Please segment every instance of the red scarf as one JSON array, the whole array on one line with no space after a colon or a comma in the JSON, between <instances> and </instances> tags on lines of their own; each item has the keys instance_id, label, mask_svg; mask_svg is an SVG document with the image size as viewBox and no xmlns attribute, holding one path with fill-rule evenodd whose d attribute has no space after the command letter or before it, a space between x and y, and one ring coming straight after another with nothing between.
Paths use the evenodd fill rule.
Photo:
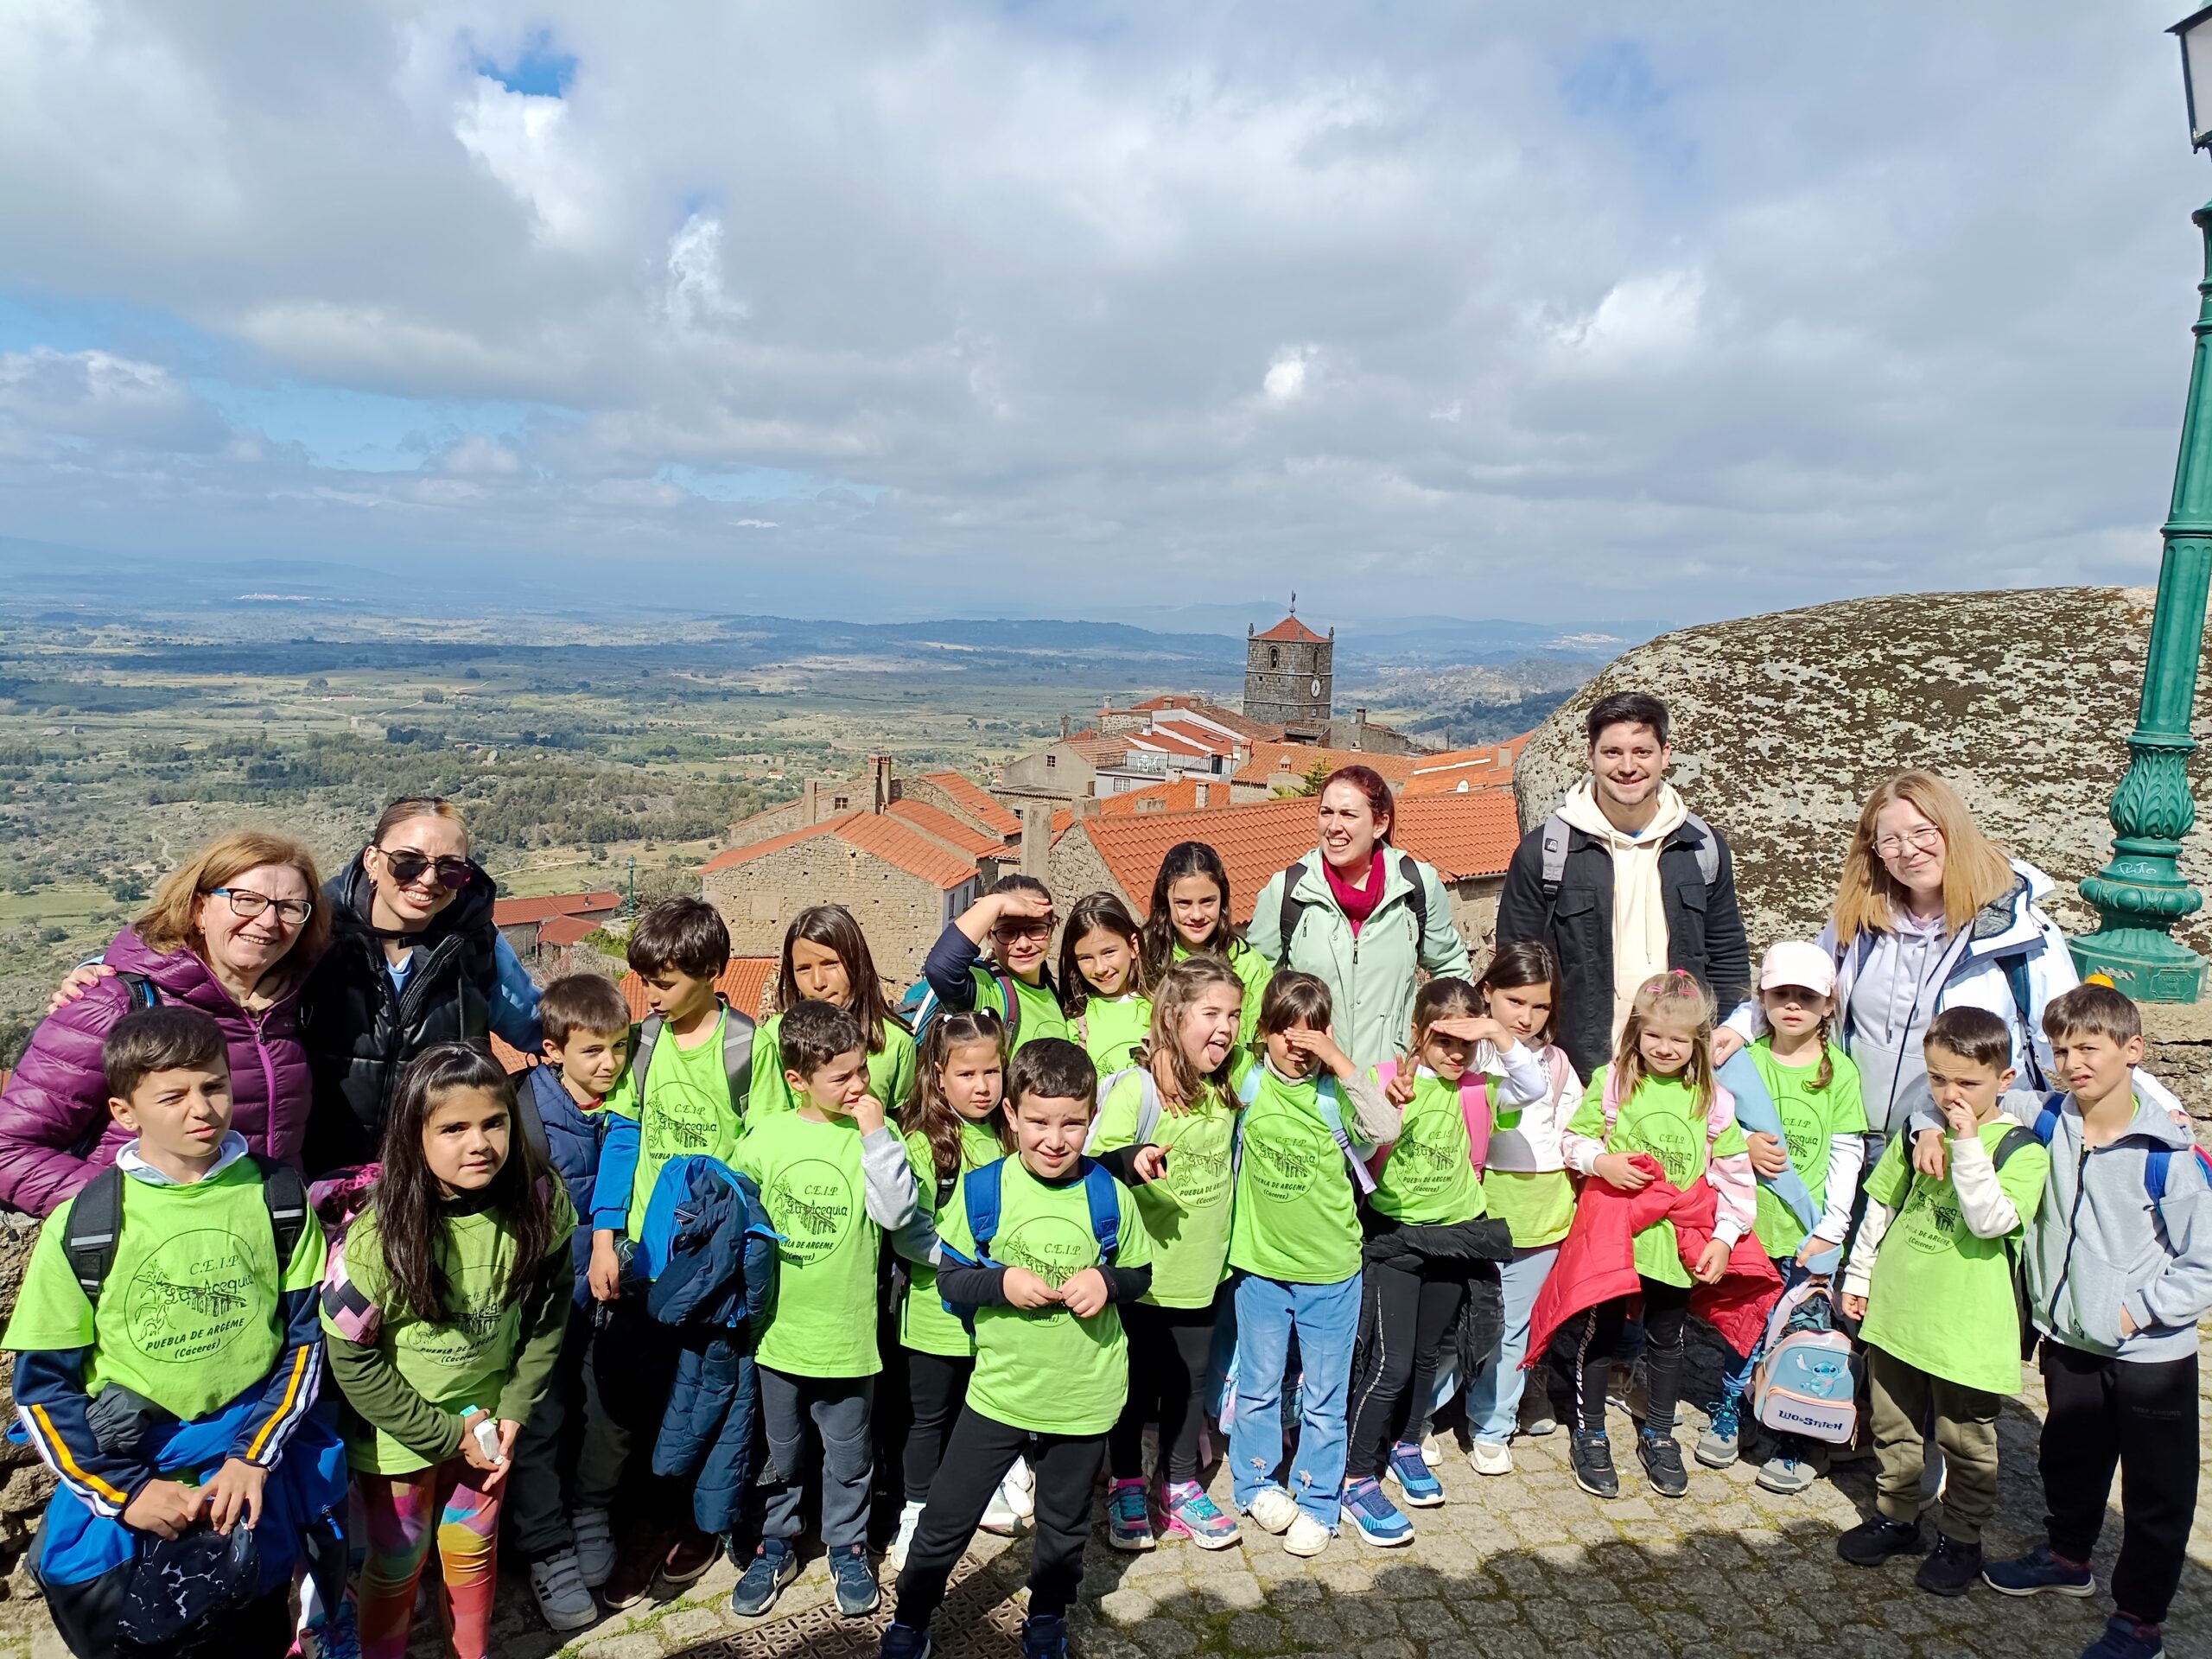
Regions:
<instances>
[{"instance_id":1,"label":"red scarf","mask_svg":"<svg viewBox=\"0 0 2212 1659\"><path fill-rule=\"evenodd\" d=\"M1371 863L1362 885L1356 887L1348 883L1323 855L1323 871L1332 892L1348 920L1354 938L1380 904L1385 887L1382 845L1378 843L1373 854Z\"/></svg>"}]
</instances>

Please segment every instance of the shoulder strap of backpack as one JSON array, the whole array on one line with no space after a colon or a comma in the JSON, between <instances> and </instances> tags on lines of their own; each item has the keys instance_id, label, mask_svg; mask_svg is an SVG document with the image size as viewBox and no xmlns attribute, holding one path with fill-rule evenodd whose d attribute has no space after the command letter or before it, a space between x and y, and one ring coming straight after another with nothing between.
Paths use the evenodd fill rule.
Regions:
<instances>
[{"instance_id":1,"label":"shoulder strap of backpack","mask_svg":"<svg viewBox=\"0 0 2212 1659\"><path fill-rule=\"evenodd\" d=\"M1541 880L1547 901L1555 899L1562 880L1569 845L1570 827L1561 814L1555 812L1548 817L1541 828Z\"/></svg>"},{"instance_id":2,"label":"shoulder strap of backpack","mask_svg":"<svg viewBox=\"0 0 2212 1659\"><path fill-rule=\"evenodd\" d=\"M2017 1015L2024 1042L2024 1056L2030 1077L2039 1087L2046 1082L2035 1049L2035 1027L2032 1015L2032 992L2027 953L2023 951L2001 958L2000 964Z\"/></svg>"},{"instance_id":3,"label":"shoulder strap of backpack","mask_svg":"<svg viewBox=\"0 0 2212 1659\"><path fill-rule=\"evenodd\" d=\"M645 1087L652 1056L664 1026L664 1020L658 1013L649 1014L640 1023L635 1049L631 1058L632 1087L640 1109L644 1105Z\"/></svg>"},{"instance_id":4,"label":"shoulder strap of backpack","mask_svg":"<svg viewBox=\"0 0 2212 1659\"><path fill-rule=\"evenodd\" d=\"M161 1000L158 988L147 976L133 971L118 969L114 977L125 987L132 1009L149 1009L158 1006Z\"/></svg>"},{"instance_id":5,"label":"shoulder strap of backpack","mask_svg":"<svg viewBox=\"0 0 2212 1659\"><path fill-rule=\"evenodd\" d=\"M1709 887L1718 878L1719 872L1719 845L1718 838L1708 823L1697 814L1692 812L1686 815L1685 826L1696 831L1700 836L1696 855L1700 877L1704 884Z\"/></svg>"},{"instance_id":6,"label":"shoulder strap of backpack","mask_svg":"<svg viewBox=\"0 0 2212 1659\"><path fill-rule=\"evenodd\" d=\"M2037 1141L2047 1147L2052 1143L2060 1118L2064 1095L2054 1093L2046 1096L2031 1130Z\"/></svg>"},{"instance_id":7,"label":"shoulder strap of backpack","mask_svg":"<svg viewBox=\"0 0 2212 1659\"><path fill-rule=\"evenodd\" d=\"M1375 1182L1365 1161L1361 1159L1344 1123L1335 1077L1325 1075L1316 1086L1316 1103L1318 1111L1341 1150L1357 1197L1364 1197L1374 1191Z\"/></svg>"},{"instance_id":8,"label":"shoulder strap of backpack","mask_svg":"<svg viewBox=\"0 0 2212 1659\"><path fill-rule=\"evenodd\" d=\"M1458 1090L1463 1119L1469 1136L1470 1160L1478 1179L1484 1173L1495 1121L1490 1091L1489 1073L1471 1071L1461 1076Z\"/></svg>"},{"instance_id":9,"label":"shoulder strap of backpack","mask_svg":"<svg viewBox=\"0 0 2212 1659\"><path fill-rule=\"evenodd\" d=\"M304 1232L308 1204L305 1184L299 1173L288 1164L257 1154L251 1154L262 1176L264 1199L270 1217L280 1280Z\"/></svg>"},{"instance_id":10,"label":"shoulder strap of backpack","mask_svg":"<svg viewBox=\"0 0 2212 1659\"><path fill-rule=\"evenodd\" d=\"M115 1263L122 1220L124 1173L112 1163L104 1168L74 1196L62 1241L62 1250L77 1281L89 1302L97 1306L102 1287Z\"/></svg>"},{"instance_id":11,"label":"shoulder strap of backpack","mask_svg":"<svg viewBox=\"0 0 2212 1659\"><path fill-rule=\"evenodd\" d=\"M965 1185L965 1204L970 1232L979 1262L988 1263L1001 1217L1003 1160L969 1172Z\"/></svg>"},{"instance_id":12,"label":"shoulder strap of backpack","mask_svg":"<svg viewBox=\"0 0 2212 1659\"><path fill-rule=\"evenodd\" d=\"M1400 871L1410 886L1411 903L1416 924L1416 950L1426 937L1428 922L1428 897L1425 882L1422 879L1419 862L1409 854L1401 853Z\"/></svg>"},{"instance_id":13,"label":"shoulder strap of backpack","mask_svg":"<svg viewBox=\"0 0 2212 1659\"><path fill-rule=\"evenodd\" d=\"M748 1103L756 1021L725 1001L723 1007L722 1049L725 1072L733 1110L741 1121L745 1116Z\"/></svg>"},{"instance_id":14,"label":"shoulder strap of backpack","mask_svg":"<svg viewBox=\"0 0 2212 1659\"><path fill-rule=\"evenodd\" d=\"M1002 1006L1001 1011L1007 1032L1007 1042L1009 1051L1017 1046L1020 1016L1020 1005L1014 978L1001 969L995 965L988 970L999 990Z\"/></svg>"},{"instance_id":15,"label":"shoulder strap of backpack","mask_svg":"<svg viewBox=\"0 0 2212 1659\"><path fill-rule=\"evenodd\" d=\"M1111 1264L1117 1256L1121 1222L1120 1202L1116 1181L1103 1166L1086 1159L1082 1176L1093 1235L1098 1244L1102 1262Z\"/></svg>"},{"instance_id":16,"label":"shoulder strap of backpack","mask_svg":"<svg viewBox=\"0 0 2212 1659\"><path fill-rule=\"evenodd\" d=\"M1141 1075L1141 1095L1135 1143L1140 1146L1151 1143L1164 1114L1164 1107L1156 1080L1148 1065L1136 1067Z\"/></svg>"},{"instance_id":17,"label":"shoulder strap of backpack","mask_svg":"<svg viewBox=\"0 0 2212 1659\"><path fill-rule=\"evenodd\" d=\"M2000 1171L2012 1156L2027 1146L2041 1144L2040 1139L2033 1129L2023 1127L2012 1127L2001 1138L1993 1154L1993 1166Z\"/></svg>"}]
</instances>

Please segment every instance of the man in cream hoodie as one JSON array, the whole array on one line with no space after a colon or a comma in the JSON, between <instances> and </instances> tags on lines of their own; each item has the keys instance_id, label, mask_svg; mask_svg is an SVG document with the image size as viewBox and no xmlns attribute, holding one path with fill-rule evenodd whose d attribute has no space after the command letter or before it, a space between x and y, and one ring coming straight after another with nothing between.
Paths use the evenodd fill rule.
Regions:
<instances>
[{"instance_id":1,"label":"man in cream hoodie","mask_svg":"<svg viewBox=\"0 0 2212 1659\"><path fill-rule=\"evenodd\" d=\"M1591 776L1574 787L1552 817L1524 836L1509 868L1497 912L1498 941L1539 940L1549 944L1560 959L1564 979L1557 1000L1558 1042L1585 1077L1608 1061L1636 988L1653 974L1680 968L1702 979L1726 1010L1749 985L1751 963L1727 846L1664 779L1671 760L1669 710L1660 699L1644 693L1619 693L1600 700L1587 716Z\"/></svg>"}]
</instances>

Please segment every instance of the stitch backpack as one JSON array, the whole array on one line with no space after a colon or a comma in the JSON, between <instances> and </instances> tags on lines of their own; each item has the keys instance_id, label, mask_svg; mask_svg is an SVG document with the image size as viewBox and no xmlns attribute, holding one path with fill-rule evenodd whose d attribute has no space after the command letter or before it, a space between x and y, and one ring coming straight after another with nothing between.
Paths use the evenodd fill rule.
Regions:
<instances>
[{"instance_id":1,"label":"stitch backpack","mask_svg":"<svg viewBox=\"0 0 2212 1659\"><path fill-rule=\"evenodd\" d=\"M1834 1307L1827 1287L1808 1280L1781 1297L1769 1321L1765 1352L1755 1371L1752 1395L1753 1414L1760 1424L1776 1432L1796 1433L1829 1444L1844 1445L1852 1440L1857 1427L1856 1392L1860 1363L1849 1337L1834 1326Z\"/></svg>"}]
</instances>

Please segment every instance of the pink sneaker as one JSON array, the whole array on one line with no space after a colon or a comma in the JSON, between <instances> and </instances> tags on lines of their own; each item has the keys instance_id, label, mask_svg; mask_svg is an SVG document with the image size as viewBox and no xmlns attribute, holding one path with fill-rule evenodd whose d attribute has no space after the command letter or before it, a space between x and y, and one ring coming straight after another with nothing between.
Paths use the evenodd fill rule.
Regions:
<instances>
[{"instance_id":1,"label":"pink sneaker","mask_svg":"<svg viewBox=\"0 0 2212 1659\"><path fill-rule=\"evenodd\" d=\"M1235 1519L1220 1510L1196 1481L1170 1484L1164 1491L1164 1506L1166 1532L1190 1537L1201 1548L1211 1550L1228 1548L1241 1541L1241 1531Z\"/></svg>"},{"instance_id":2,"label":"pink sneaker","mask_svg":"<svg viewBox=\"0 0 2212 1659\"><path fill-rule=\"evenodd\" d=\"M1139 1478L1113 1480L1109 1484L1107 1516L1109 1547L1123 1552L1151 1551L1156 1543L1151 1528L1144 1482Z\"/></svg>"}]
</instances>

